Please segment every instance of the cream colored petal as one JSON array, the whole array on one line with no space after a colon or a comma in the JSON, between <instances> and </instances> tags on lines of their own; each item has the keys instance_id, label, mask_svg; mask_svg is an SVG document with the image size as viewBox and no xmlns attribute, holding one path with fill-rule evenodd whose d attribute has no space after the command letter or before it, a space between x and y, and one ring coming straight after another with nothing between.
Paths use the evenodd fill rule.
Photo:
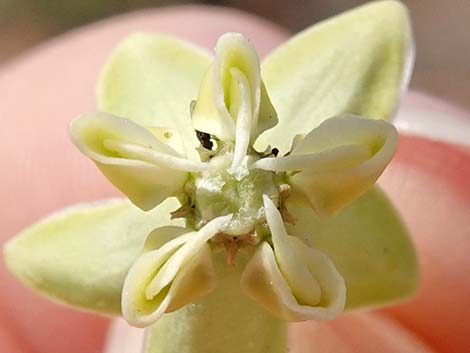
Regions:
<instances>
[{"instance_id":1,"label":"cream colored petal","mask_svg":"<svg viewBox=\"0 0 470 353\"><path fill-rule=\"evenodd\" d=\"M151 298L156 295L171 282L181 267L182 269L191 259L194 253L198 252L207 242L211 238L222 230L228 223L233 216L229 215L216 218L211 221L192 236L165 264L159 271L158 273L147 286L146 291L147 298Z\"/></svg>"},{"instance_id":2,"label":"cream colored petal","mask_svg":"<svg viewBox=\"0 0 470 353\"><path fill-rule=\"evenodd\" d=\"M73 142L82 152L93 160L104 175L136 205L145 210L151 209L168 197L179 195L186 180L188 171L202 170L205 164L187 160L170 146L160 140L151 132L127 119L120 118L104 113L94 113L77 117L70 125L70 133Z\"/></svg>"},{"instance_id":3,"label":"cream colored petal","mask_svg":"<svg viewBox=\"0 0 470 353\"><path fill-rule=\"evenodd\" d=\"M157 249L142 254L129 271L123 286L122 303L123 315L130 324L139 327L149 326L161 317L164 313L174 311L213 290L216 282L211 257L211 252L207 241L213 236L224 229L231 218L230 215L214 219L197 232L192 232L181 235L166 243ZM158 236L171 237L172 230L177 235L181 234L182 229L164 227L164 229L156 230L147 246L154 244Z\"/></svg>"},{"instance_id":4,"label":"cream colored petal","mask_svg":"<svg viewBox=\"0 0 470 353\"><path fill-rule=\"evenodd\" d=\"M151 132L157 139L163 142L179 153L181 155L185 155L185 148L184 143L179 132L175 129L166 127L145 126L147 130Z\"/></svg>"},{"instance_id":5,"label":"cream colored petal","mask_svg":"<svg viewBox=\"0 0 470 353\"><path fill-rule=\"evenodd\" d=\"M252 130L252 143L254 143L257 139L263 132L272 128L278 124L278 114L274 107L268 94L268 92L264 83L262 79L261 84L261 96L259 112L258 119L251 124L255 127Z\"/></svg>"},{"instance_id":6,"label":"cream colored petal","mask_svg":"<svg viewBox=\"0 0 470 353\"><path fill-rule=\"evenodd\" d=\"M300 304L313 306L318 304L321 299L321 289L317 280L308 270L308 269L296 255L290 245L287 233L285 229L281 215L272 201L265 195L263 195L264 205L267 222L272 236L272 240L276 261L281 272L296 299Z\"/></svg>"},{"instance_id":7,"label":"cream colored petal","mask_svg":"<svg viewBox=\"0 0 470 353\"><path fill-rule=\"evenodd\" d=\"M272 237L273 249L264 241L258 248L242 274L241 285L243 291L273 314L283 319L291 321L313 320L327 320L333 318L342 312L345 303L346 291L344 280L328 257L322 253L309 247L296 238L288 235L285 229L281 215L274 204L267 196L263 196L266 218Z\"/></svg>"},{"instance_id":8,"label":"cream colored petal","mask_svg":"<svg viewBox=\"0 0 470 353\"><path fill-rule=\"evenodd\" d=\"M334 170L341 167L354 166L364 161L371 156L371 152L368 146L352 144L332 148L321 152L302 155L296 155L292 154L286 157L268 158L260 159L253 163L253 167L272 171L299 171L309 169L321 171Z\"/></svg>"},{"instance_id":9,"label":"cream colored petal","mask_svg":"<svg viewBox=\"0 0 470 353\"><path fill-rule=\"evenodd\" d=\"M129 271L125 280L122 293L122 303L121 305L124 318L131 324L138 327L144 327L149 325L163 314L169 306L171 299L167 299L169 290L168 289L163 293L152 300L148 300L145 294L145 289L149 282L162 266L187 239L179 237L160 248L143 254L138 258Z\"/></svg>"},{"instance_id":10,"label":"cream colored petal","mask_svg":"<svg viewBox=\"0 0 470 353\"><path fill-rule=\"evenodd\" d=\"M334 318L341 313L344 309L347 291L346 284L342 276L337 270L334 264L328 256L317 250L308 246L299 239L289 235L289 241L294 253L307 267L310 272L314 274L320 284L322 292L321 302L315 307L311 307L307 314L309 319L326 320Z\"/></svg>"},{"instance_id":11,"label":"cream colored petal","mask_svg":"<svg viewBox=\"0 0 470 353\"><path fill-rule=\"evenodd\" d=\"M201 297L209 293L216 288L217 280L212 261L212 255L210 246L206 243L202 247L191 259L191 260L174 278L169 294L172 297L165 312L170 312L175 311Z\"/></svg>"},{"instance_id":12,"label":"cream colored petal","mask_svg":"<svg viewBox=\"0 0 470 353\"><path fill-rule=\"evenodd\" d=\"M193 107L191 116L193 128L198 131L201 131L212 135L224 141L233 141L235 138L235 124L230 115L225 104L225 103L220 107L218 96L223 96L223 92L219 85L214 85L214 65L212 64L203 79L197 100Z\"/></svg>"},{"instance_id":13,"label":"cream colored petal","mask_svg":"<svg viewBox=\"0 0 470 353\"><path fill-rule=\"evenodd\" d=\"M210 166L203 163L173 156L168 154L156 151L146 146L142 146L138 144L122 142L122 141L111 139L103 139L103 145L108 151L117 153L122 158L139 160L171 169L192 172L197 172L205 170Z\"/></svg>"},{"instance_id":14,"label":"cream colored petal","mask_svg":"<svg viewBox=\"0 0 470 353\"><path fill-rule=\"evenodd\" d=\"M170 254L156 251L145 253L138 259L129 272L124 283L122 298L122 305L123 315L130 324L139 327L146 327L151 325L157 320L166 312L171 312L187 304L197 298L213 290L216 282L211 260L209 247L206 243L198 252L194 254L189 264L178 272L173 279L171 284L160 292L150 300L145 296L145 287L152 273L158 271L158 268Z\"/></svg>"},{"instance_id":15,"label":"cream colored petal","mask_svg":"<svg viewBox=\"0 0 470 353\"><path fill-rule=\"evenodd\" d=\"M332 262L322 253L306 246L296 238L289 236L288 240L293 251L312 273L317 277L321 287L322 295L321 302L317 306L301 305L294 296L292 290L280 269L272 249L265 241L260 245L243 272L241 280L241 286L244 293L257 302L274 315L282 319L290 321L318 320L322 321L332 319L343 311L346 294L346 289L344 281L335 268Z\"/></svg>"},{"instance_id":16,"label":"cream colored petal","mask_svg":"<svg viewBox=\"0 0 470 353\"><path fill-rule=\"evenodd\" d=\"M236 117L236 134L234 151L232 163L230 169L230 173L236 173L242 164L246 156L250 142L250 137L252 126L252 120L251 101L248 83L248 81L244 74L235 68L231 68L232 79L231 102L231 112L232 116Z\"/></svg>"},{"instance_id":17,"label":"cream colored petal","mask_svg":"<svg viewBox=\"0 0 470 353\"><path fill-rule=\"evenodd\" d=\"M215 60L207 72L203 80L198 98L192 113L193 126L196 130L205 132L215 136L224 141L234 141L236 136L236 122L237 116L233 115L231 91L233 86L232 81L238 79L232 75L232 69L236 69L244 75L248 82L251 105L252 127L250 134L250 139L252 143L261 132L277 124L277 116L261 81L259 60L253 46L239 33L227 33L220 37L215 50Z\"/></svg>"},{"instance_id":18,"label":"cream colored petal","mask_svg":"<svg viewBox=\"0 0 470 353\"><path fill-rule=\"evenodd\" d=\"M296 172L291 175L290 182L293 189L293 197L299 197L307 200L320 216L328 216L348 204L368 190L375 182L391 160L396 150L398 137L395 128L387 122L352 116L343 116L329 119L305 136L303 140L297 143L291 154L284 157L272 158L258 161L255 166L262 169L277 171L283 170Z\"/></svg>"}]
</instances>

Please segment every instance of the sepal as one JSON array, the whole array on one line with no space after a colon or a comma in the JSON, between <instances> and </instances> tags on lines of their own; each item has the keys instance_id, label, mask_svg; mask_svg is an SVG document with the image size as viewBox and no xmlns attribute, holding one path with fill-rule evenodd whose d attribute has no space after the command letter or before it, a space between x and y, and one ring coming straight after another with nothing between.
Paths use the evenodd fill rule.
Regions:
<instances>
[{"instance_id":1,"label":"sepal","mask_svg":"<svg viewBox=\"0 0 470 353\"><path fill-rule=\"evenodd\" d=\"M54 300L81 308L107 314L121 315L121 293L124 280L130 268L141 252L147 235L155 228L170 224L179 225L180 221L170 220L169 213L179 206L175 199L169 199L147 213L142 211L127 200L110 200L76 205L50 215L24 230L8 242L4 249L4 257L8 269L27 285Z\"/></svg>"},{"instance_id":2,"label":"sepal","mask_svg":"<svg viewBox=\"0 0 470 353\"><path fill-rule=\"evenodd\" d=\"M361 307L377 307L410 297L417 289L419 285L419 265L414 247L410 236L399 215L385 195L378 187L375 187L333 216L326 219L319 217L310 207L295 203L289 203L289 211L296 216L296 224L286 224L288 233L294 235L305 243L325 254L332 260L346 282L347 290L346 310Z\"/></svg>"},{"instance_id":3,"label":"sepal","mask_svg":"<svg viewBox=\"0 0 470 353\"><path fill-rule=\"evenodd\" d=\"M182 137L185 151L190 159L198 158L195 148L199 144L189 121L189 110L190 102L197 96L200 83L211 62L211 57L206 51L191 44L167 35L158 34L136 33L130 35L119 43L106 63L100 78L97 91L98 109L117 116L125 117L142 126L162 126L177 130Z\"/></svg>"},{"instance_id":4,"label":"sepal","mask_svg":"<svg viewBox=\"0 0 470 353\"><path fill-rule=\"evenodd\" d=\"M255 147L259 150L264 150L268 144L277 147L282 154L287 152L295 134L306 134L325 120L334 116L350 114L388 120L393 118L397 105L408 84L414 59L414 48L410 22L407 9L401 2L387 0L371 2L316 24L296 35L272 52L262 63L262 75L271 99L278 113L279 124L261 136Z\"/></svg>"}]
</instances>

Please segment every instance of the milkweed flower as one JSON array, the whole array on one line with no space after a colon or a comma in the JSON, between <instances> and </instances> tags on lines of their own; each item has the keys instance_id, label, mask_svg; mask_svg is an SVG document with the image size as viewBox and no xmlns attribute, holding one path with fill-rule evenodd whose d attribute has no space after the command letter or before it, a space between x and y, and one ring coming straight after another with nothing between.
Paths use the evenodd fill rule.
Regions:
<instances>
[{"instance_id":1,"label":"milkweed flower","mask_svg":"<svg viewBox=\"0 0 470 353\"><path fill-rule=\"evenodd\" d=\"M217 42L213 60L206 52L169 37L140 34L131 36L118 47L103 71L98 91L100 112L81 115L72 122L69 130L74 144L97 165L101 172L142 211L121 200L70 209L29 228L7 247L8 266L26 282L59 300L106 313L120 313L134 326L147 327L163 320L168 313L184 313L190 336L196 337L190 316L207 317L211 309L194 309L191 305L219 308L214 317L228 316L243 326L251 311L261 310L267 336L271 322L333 319L346 308L380 304L409 295L416 286L417 271L414 251L405 230L389 203L374 185L396 151L397 133L393 126L380 118L389 118L406 83L410 64L410 36L406 12L400 4L388 1L368 5L307 30L276 50L261 66L254 47L241 33L225 33ZM237 310L221 312L220 293L234 301ZM176 323L168 316L168 326Z\"/></svg>"},{"instance_id":2,"label":"milkweed flower","mask_svg":"<svg viewBox=\"0 0 470 353\"><path fill-rule=\"evenodd\" d=\"M296 222L284 203L289 200L291 191L299 198L305 198L320 215L330 214L369 189L392 158L396 148L397 134L393 126L383 121L349 116L335 117L327 120L304 136L298 136L292 149L280 157L275 146L259 153L254 147L257 136L278 123L277 115L261 78L259 61L253 46L240 34L228 33L219 38L214 61L203 78L198 99L192 104L191 115L195 135L199 133L201 161L191 160L171 146L170 141L178 132L159 127L144 128L129 120L102 113L90 114L78 118L71 125L72 139L81 151L93 159L102 172L137 205L145 210L155 207L167 197L178 197L184 205L172 215L185 218L191 227L185 231L174 229L175 234L181 234L160 248L143 254L132 267L124 284L122 305L124 317L134 325L148 326L166 312L175 310L215 288L215 275L211 263L211 248L221 243L226 246L230 263L240 247L257 248L241 279L241 286L248 295L279 317L289 320L326 319L336 316L343 310L346 294L344 281L328 257L287 234L283 221Z\"/></svg>"}]
</instances>

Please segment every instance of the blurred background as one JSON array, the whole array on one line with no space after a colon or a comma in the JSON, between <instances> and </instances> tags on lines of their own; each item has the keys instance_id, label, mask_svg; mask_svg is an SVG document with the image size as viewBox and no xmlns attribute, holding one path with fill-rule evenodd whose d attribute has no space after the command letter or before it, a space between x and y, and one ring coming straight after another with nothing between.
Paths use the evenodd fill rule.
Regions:
<instances>
[{"instance_id":1,"label":"blurred background","mask_svg":"<svg viewBox=\"0 0 470 353\"><path fill-rule=\"evenodd\" d=\"M79 26L118 14L147 8L192 3L221 6L227 6L247 11L268 19L294 32L298 31L320 20L368 1L348 0L217 0L184 1L180 0L0 0L0 66L25 51L52 37ZM470 108L470 0L405 0L404 3L410 8L414 28L417 50L417 56L415 69L411 84L413 88L447 100L468 109Z\"/></svg>"}]
</instances>

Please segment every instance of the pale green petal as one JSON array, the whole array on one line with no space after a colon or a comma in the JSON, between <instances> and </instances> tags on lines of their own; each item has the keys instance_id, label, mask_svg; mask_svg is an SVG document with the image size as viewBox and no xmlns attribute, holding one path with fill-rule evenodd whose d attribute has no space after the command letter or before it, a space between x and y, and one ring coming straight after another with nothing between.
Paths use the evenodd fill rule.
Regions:
<instances>
[{"instance_id":1,"label":"pale green petal","mask_svg":"<svg viewBox=\"0 0 470 353\"><path fill-rule=\"evenodd\" d=\"M157 135L127 119L120 118L104 113L92 113L77 118L70 124L70 133L73 142L84 154L91 158L106 177L135 204L145 210L151 209L168 197L177 196L181 193L189 171L200 171L206 169L203 163L187 160L163 141L158 140Z\"/></svg>"},{"instance_id":2,"label":"pale green petal","mask_svg":"<svg viewBox=\"0 0 470 353\"><path fill-rule=\"evenodd\" d=\"M207 72L202 82L198 98L192 113L193 126L196 130L205 132L215 136L224 141L234 141L236 133L236 122L237 116L234 116L234 104L237 105L236 99L232 99L232 87L234 82L240 79L232 73L234 68L248 80L251 112L251 125L250 138L252 143L259 134L277 123L277 117L261 80L259 60L254 47L239 33L226 33L219 38L215 51L215 60Z\"/></svg>"},{"instance_id":3,"label":"pale green petal","mask_svg":"<svg viewBox=\"0 0 470 353\"><path fill-rule=\"evenodd\" d=\"M396 150L398 137L395 128L387 122L352 116L329 118L298 142L290 155L282 157L260 159L253 166L274 171L289 171L297 172L289 177L294 199L298 197L306 199L320 216L328 216L342 208L368 190L376 181L393 157Z\"/></svg>"},{"instance_id":4,"label":"pale green petal","mask_svg":"<svg viewBox=\"0 0 470 353\"><path fill-rule=\"evenodd\" d=\"M211 57L200 49L192 45L165 35L146 34L138 33L130 36L119 44L104 67L98 87L98 104L99 110L128 118L143 126L163 126L177 130L182 136L186 152L190 158L197 159L197 154L194 149L199 144L190 122L190 102L197 97L201 81L211 61Z\"/></svg>"},{"instance_id":5,"label":"pale green petal","mask_svg":"<svg viewBox=\"0 0 470 353\"><path fill-rule=\"evenodd\" d=\"M262 64L262 76L279 117L279 124L273 129L261 136L256 146L261 150L268 144L279 148L281 152L287 152L295 135L307 133L326 119L344 113L348 113L375 118L388 119L394 112L398 101L408 82L413 60L412 39L407 9L399 1L381 1L370 3L320 23L300 33L273 52Z\"/></svg>"},{"instance_id":6,"label":"pale green petal","mask_svg":"<svg viewBox=\"0 0 470 353\"><path fill-rule=\"evenodd\" d=\"M225 228L232 216L221 217L215 218L198 231L187 233L177 237L158 248L142 254L132 266L124 282L122 300L123 317L131 324L138 327L144 327L149 326L158 320L164 313L176 310L213 290L216 284L215 274L212 263L210 246L207 244L208 240ZM166 228L154 232L168 235L173 230L176 234L181 234L182 230Z\"/></svg>"},{"instance_id":7,"label":"pale green petal","mask_svg":"<svg viewBox=\"0 0 470 353\"><path fill-rule=\"evenodd\" d=\"M8 268L27 285L57 301L108 314L121 314L121 291L127 272L142 250L147 235L155 228L169 224L180 224L182 221L170 221L169 213L179 207L175 199L169 199L151 211L143 212L126 200L115 200L92 204L81 204L51 215L22 232L8 243L3 251Z\"/></svg>"},{"instance_id":8,"label":"pale green petal","mask_svg":"<svg viewBox=\"0 0 470 353\"><path fill-rule=\"evenodd\" d=\"M389 302L408 297L414 293L417 287L419 280L418 266L415 251L406 229L395 210L386 197L378 188L374 188L332 217L326 220L319 218L311 208L292 203L288 205L288 209L298 219L295 225L286 224L288 233L296 236L302 239L308 244L324 253L334 262L336 267L345 280L347 289L347 295L346 308L381 305Z\"/></svg>"}]
</instances>

